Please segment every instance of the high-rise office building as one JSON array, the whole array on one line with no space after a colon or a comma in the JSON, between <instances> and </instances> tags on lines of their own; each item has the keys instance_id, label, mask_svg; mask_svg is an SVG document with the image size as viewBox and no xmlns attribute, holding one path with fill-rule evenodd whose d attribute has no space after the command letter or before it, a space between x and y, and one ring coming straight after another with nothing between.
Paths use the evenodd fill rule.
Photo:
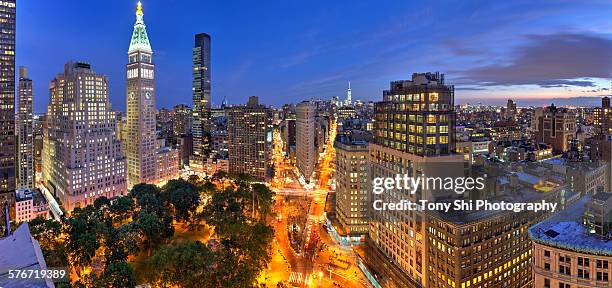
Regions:
<instances>
[{"instance_id":1,"label":"high-rise office building","mask_svg":"<svg viewBox=\"0 0 612 288\"><path fill-rule=\"evenodd\" d=\"M193 107L193 158L190 165L196 170L202 170L204 164L210 153L211 111L211 37L207 34L201 33L195 35L195 45L193 49L192 59L193 63L192 73Z\"/></svg>"},{"instance_id":2,"label":"high-rise office building","mask_svg":"<svg viewBox=\"0 0 612 288\"><path fill-rule=\"evenodd\" d=\"M156 100L154 71L155 67L152 61L152 51L143 18L142 4L138 2L136 14L136 20L128 52L127 77L127 120L126 124L127 134L126 144L128 188L140 183L153 183L156 179L157 151L156 138L156 115L155 104Z\"/></svg>"},{"instance_id":3,"label":"high-rise office building","mask_svg":"<svg viewBox=\"0 0 612 288\"><path fill-rule=\"evenodd\" d=\"M593 113L593 123L596 128L598 128L601 133L605 134L607 133L612 134L612 108L610 105L610 98L606 96L602 98L602 103L601 107L595 107Z\"/></svg>"},{"instance_id":4,"label":"high-rise office building","mask_svg":"<svg viewBox=\"0 0 612 288\"><path fill-rule=\"evenodd\" d=\"M162 108L157 111L156 116L156 130L158 139L164 139L168 143L174 143L174 134L173 130L174 126L173 124L174 120L174 110L172 109Z\"/></svg>"},{"instance_id":5,"label":"high-rise office building","mask_svg":"<svg viewBox=\"0 0 612 288\"><path fill-rule=\"evenodd\" d=\"M435 164L439 162L458 163L464 160L462 156L452 154L454 142L454 87L445 84L443 75L436 73L414 73L411 80L395 81L391 82L390 89L383 92L383 101L375 103L375 133L374 143L370 143L369 150L370 179L389 177L398 174L416 175L420 173L430 176L436 175L430 170L440 167ZM369 242L373 256L368 257L375 271L394 271L389 281L398 287L428 287L426 259L427 257L425 215L408 211L398 211L394 214L386 211L370 213ZM399 193L383 193L381 201L388 202L406 200L417 201L423 199L429 200L435 197L427 191L418 191L410 196ZM396 244L400 238L402 242L399 249ZM398 222L391 219L403 219ZM390 263L389 258L396 264Z\"/></svg>"},{"instance_id":6,"label":"high-rise office building","mask_svg":"<svg viewBox=\"0 0 612 288\"><path fill-rule=\"evenodd\" d=\"M489 287L527 287L531 284L530 243L526 229L545 213L515 213L511 211L499 211L495 213L473 209L442 212L423 210L378 210L370 209L368 247L365 258L367 265L378 275L378 280L383 287L442 287L446 288ZM445 84L443 74L413 74L411 80L391 82L391 89L384 92L383 101L375 104L375 141L369 145L370 182L378 178L393 178L399 175L451 178L464 177L473 171L465 171L463 155L454 153L454 87ZM513 174L496 167L490 175L500 175L498 185L492 185L477 193L458 194L451 190L437 191L421 186L414 193L394 189L369 197L384 203L427 200L438 202L477 198L497 202L501 201L520 202L525 199L532 201L558 202L566 187L531 174L520 172Z\"/></svg>"},{"instance_id":7,"label":"high-rise office building","mask_svg":"<svg viewBox=\"0 0 612 288\"><path fill-rule=\"evenodd\" d=\"M506 109L506 113L505 117L506 119L515 120L517 112L517 108L516 104L513 100L509 99L508 98Z\"/></svg>"},{"instance_id":8,"label":"high-rise office building","mask_svg":"<svg viewBox=\"0 0 612 288\"><path fill-rule=\"evenodd\" d=\"M75 208L93 204L94 200L102 196L109 198L127 194L126 162L121 145L116 136L116 118L111 106L108 95L108 81L106 76L96 73L88 63L69 62L65 65L64 73L60 74L50 82L50 100L47 111L46 124L43 130L43 184L59 201L67 212Z\"/></svg>"},{"instance_id":9,"label":"high-rise office building","mask_svg":"<svg viewBox=\"0 0 612 288\"><path fill-rule=\"evenodd\" d=\"M15 189L15 150L15 61L16 17L16 0L0 1L0 109L0 206L6 199L9 203L9 207L13 205L15 199L14 195Z\"/></svg>"},{"instance_id":10,"label":"high-rise office building","mask_svg":"<svg viewBox=\"0 0 612 288\"><path fill-rule=\"evenodd\" d=\"M34 140L33 121L33 97L32 80L28 78L26 67L19 67L18 94L17 136L17 144L18 150L17 157L18 161L17 178L17 188L34 188L35 181L34 162L34 150L33 144Z\"/></svg>"},{"instance_id":11,"label":"high-rise office building","mask_svg":"<svg viewBox=\"0 0 612 288\"><path fill-rule=\"evenodd\" d=\"M310 102L305 101L298 104L295 109L296 113L296 160L297 168L304 178L304 179L308 183L314 172L316 163L318 158L318 154L316 150L315 141L315 106Z\"/></svg>"},{"instance_id":12,"label":"high-rise office building","mask_svg":"<svg viewBox=\"0 0 612 288\"><path fill-rule=\"evenodd\" d=\"M182 135L191 135L193 118L192 117L192 110L188 105L180 104L173 107L173 128L174 138L177 139Z\"/></svg>"},{"instance_id":13,"label":"high-rise office building","mask_svg":"<svg viewBox=\"0 0 612 288\"><path fill-rule=\"evenodd\" d=\"M420 74L414 73L411 80L395 81L391 82L391 89L383 92L383 101L376 103L375 109L376 131L376 144L386 147L418 156L434 156L449 155L454 149L454 128L455 122L454 99L454 86L444 85L444 75L429 73Z\"/></svg>"},{"instance_id":14,"label":"high-rise office building","mask_svg":"<svg viewBox=\"0 0 612 288\"><path fill-rule=\"evenodd\" d=\"M531 120L530 127L530 132L535 136L540 128L539 123L539 118L542 117L542 116L544 112L544 108L542 107L535 107L532 112L530 122Z\"/></svg>"},{"instance_id":15,"label":"high-rise office building","mask_svg":"<svg viewBox=\"0 0 612 288\"><path fill-rule=\"evenodd\" d=\"M272 151L271 146L271 133L272 129L271 112L269 108L259 104L257 96L251 96L246 106L235 106L227 110L229 168L229 172L237 174L243 173L248 174L259 180L265 180L268 176L268 170Z\"/></svg>"},{"instance_id":16,"label":"high-rise office building","mask_svg":"<svg viewBox=\"0 0 612 288\"><path fill-rule=\"evenodd\" d=\"M368 156L368 142L361 139L354 139L349 135L339 135L336 139L334 145L336 153L336 217L340 223L341 229L340 234L353 236L364 235L368 233L368 193L369 193L367 172Z\"/></svg>"},{"instance_id":17,"label":"high-rise office building","mask_svg":"<svg viewBox=\"0 0 612 288\"><path fill-rule=\"evenodd\" d=\"M565 108L560 108L552 105L547 107L543 110L542 114L538 119L538 131L536 131L536 141L545 143L551 145L554 152L559 153L565 152L569 150L571 141L576 135L577 126L576 125L576 115L567 109Z\"/></svg>"},{"instance_id":18,"label":"high-rise office building","mask_svg":"<svg viewBox=\"0 0 612 288\"><path fill-rule=\"evenodd\" d=\"M350 84L350 81L348 84L347 95L347 97L345 102L345 106L352 106L352 92Z\"/></svg>"}]
</instances>

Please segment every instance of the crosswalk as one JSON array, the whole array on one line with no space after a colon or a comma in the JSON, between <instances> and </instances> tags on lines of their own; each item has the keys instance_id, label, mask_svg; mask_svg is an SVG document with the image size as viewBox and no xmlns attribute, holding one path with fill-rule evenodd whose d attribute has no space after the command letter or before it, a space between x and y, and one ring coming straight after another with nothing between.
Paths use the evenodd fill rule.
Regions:
<instances>
[{"instance_id":1,"label":"crosswalk","mask_svg":"<svg viewBox=\"0 0 612 288\"><path fill-rule=\"evenodd\" d=\"M305 279L304 274L300 272L291 272L290 279L289 277L289 282L295 284L300 284L304 283Z\"/></svg>"}]
</instances>

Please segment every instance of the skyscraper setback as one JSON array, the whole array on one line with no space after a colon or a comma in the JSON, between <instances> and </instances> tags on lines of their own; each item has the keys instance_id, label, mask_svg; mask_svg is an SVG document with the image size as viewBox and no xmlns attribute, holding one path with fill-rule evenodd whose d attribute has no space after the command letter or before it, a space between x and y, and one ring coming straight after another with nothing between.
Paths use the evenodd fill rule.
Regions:
<instances>
[{"instance_id":1,"label":"skyscraper setback","mask_svg":"<svg viewBox=\"0 0 612 288\"><path fill-rule=\"evenodd\" d=\"M452 140L454 129L453 120L455 116L454 105L454 87L445 84L443 75L436 73L414 73L411 80L394 81L390 83L390 89L383 92L383 101L375 103L375 141L369 145L370 180L400 174L416 175L421 174L431 176L441 173L439 163L447 165L463 162L463 156L452 154ZM425 241L427 217L424 213L415 213L407 211L381 211L371 213L369 235L373 253L369 258L376 271L393 271L393 281L399 287L428 287L428 282L426 261L428 248ZM437 197L428 191L418 191L414 194L394 193L383 193L377 200L391 202L403 200L416 201L423 199L432 200ZM398 249L398 239L402 239L402 249ZM391 264L388 259L393 259L395 264ZM392 219L403 219L398 222Z\"/></svg>"},{"instance_id":2,"label":"skyscraper setback","mask_svg":"<svg viewBox=\"0 0 612 288\"><path fill-rule=\"evenodd\" d=\"M193 153L191 165L195 170L202 170L210 151L211 91L211 37L207 34L201 33L195 35L195 45L193 49L192 59L193 63L192 75L193 105Z\"/></svg>"},{"instance_id":3,"label":"skyscraper setback","mask_svg":"<svg viewBox=\"0 0 612 288\"><path fill-rule=\"evenodd\" d=\"M14 201L15 179L15 114L14 110L15 100L15 62L16 16L16 0L0 1L0 108L0 204L4 202L3 200L8 200L11 206Z\"/></svg>"},{"instance_id":4,"label":"skyscraper setback","mask_svg":"<svg viewBox=\"0 0 612 288\"><path fill-rule=\"evenodd\" d=\"M59 200L66 211L71 211L75 208L93 204L94 200L102 196L109 198L127 194L126 179L126 161L121 148L121 144L116 137L116 119L108 97L108 81L105 75L96 74L88 63L69 62L65 65L64 72L50 82L50 100L47 111L46 125L43 131L43 184Z\"/></svg>"},{"instance_id":5,"label":"skyscraper setback","mask_svg":"<svg viewBox=\"0 0 612 288\"><path fill-rule=\"evenodd\" d=\"M34 164L34 155L33 142L34 138L33 123L33 95L32 80L28 78L27 67L19 67L18 96L17 134L17 140L18 150L17 157L19 165L17 171L17 188L34 188L35 181Z\"/></svg>"},{"instance_id":6,"label":"skyscraper setback","mask_svg":"<svg viewBox=\"0 0 612 288\"><path fill-rule=\"evenodd\" d=\"M438 73L416 73L412 75L412 80L395 81L391 82L391 89L384 91L383 101L377 103L375 108L377 125L376 134L376 144L420 156L433 156L448 155L454 149L453 145L455 113L454 108L454 88L444 84L444 76Z\"/></svg>"},{"instance_id":7,"label":"skyscraper setback","mask_svg":"<svg viewBox=\"0 0 612 288\"><path fill-rule=\"evenodd\" d=\"M136 14L136 20L128 52L127 77L127 140L126 144L128 188L140 183L150 183L156 180L157 151L156 139L155 80L154 73L155 67L152 61L152 51L144 23L142 5L138 2Z\"/></svg>"},{"instance_id":8,"label":"skyscraper setback","mask_svg":"<svg viewBox=\"0 0 612 288\"><path fill-rule=\"evenodd\" d=\"M547 216L547 212L524 211L520 213L504 210L487 211L476 209L453 209L446 211L431 211L427 209L407 210L370 210L368 246L366 261L377 274L382 287L531 287L531 244L527 233L528 227ZM371 195L371 200L391 203L426 200L441 203L451 203L459 199L484 199L488 201L564 203L568 186L541 172L544 167L517 166L493 163L472 169L464 166L464 155L455 151L454 135L455 125L454 87L445 84L443 75L436 73L414 73L411 80L391 82L391 89L384 92L384 100L375 105L375 142L369 146L370 180L401 174L453 178L478 175L495 184L460 194L450 191L435 191L425 187L418 188L414 194L395 189L379 195Z\"/></svg>"}]
</instances>

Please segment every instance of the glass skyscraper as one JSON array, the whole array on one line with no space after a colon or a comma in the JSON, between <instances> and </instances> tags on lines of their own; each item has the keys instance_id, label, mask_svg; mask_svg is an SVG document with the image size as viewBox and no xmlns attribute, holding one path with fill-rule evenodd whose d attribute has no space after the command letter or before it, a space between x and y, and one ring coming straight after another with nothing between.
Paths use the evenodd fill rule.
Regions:
<instances>
[{"instance_id":1,"label":"glass skyscraper","mask_svg":"<svg viewBox=\"0 0 612 288\"><path fill-rule=\"evenodd\" d=\"M15 57L16 19L16 0L7 0L5 1L0 1L0 205L6 198L11 204L14 202L15 180L15 162L16 158L15 139Z\"/></svg>"},{"instance_id":2,"label":"glass skyscraper","mask_svg":"<svg viewBox=\"0 0 612 288\"><path fill-rule=\"evenodd\" d=\"M192 72L193 78L192 88L193 92L193 153L191 162L191 166L197 170L202 169L207 157L210 152L210 134L211 88L211 71L210 67L211 59L210 55L211 41L211 37L207 34L201 33L195 35L195 45L193 49L193 68Z\"/></svg>"}]
</instances>

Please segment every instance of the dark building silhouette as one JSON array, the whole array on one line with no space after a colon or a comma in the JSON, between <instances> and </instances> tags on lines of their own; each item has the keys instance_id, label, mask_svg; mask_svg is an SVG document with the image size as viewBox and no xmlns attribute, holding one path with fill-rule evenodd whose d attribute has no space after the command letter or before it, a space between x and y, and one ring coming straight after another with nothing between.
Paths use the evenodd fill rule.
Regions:
<instances>
[{"instance_id":1,"label":"dark building silhouette","mask_svg":"<svg viewBox=\"0 0 612 288\"><path fill-rule=\"evenodd\" d=\"M205 33L195 34L195 45L193 49L192 59L193 63L192 75L193 101L193 153L190 165L196 170L202 170L210 151L210 143L211 93L211 36Z\"/></svg>"},{"instance_id":2,"label":"dark building silhouette","mask_svg":"<svg viewBox=\"0 0 612 288\"><path fill-rule=\"evenodd\" d=\"M15 141L15 50L16 28L16 0L9 0L5 1L0 1L0 53L3 57L0 57L0 157L0 204L7 200L12 208L14 201L14 193L16 185L15 172L16 150Z\"/></svg>"}]
</instances>

